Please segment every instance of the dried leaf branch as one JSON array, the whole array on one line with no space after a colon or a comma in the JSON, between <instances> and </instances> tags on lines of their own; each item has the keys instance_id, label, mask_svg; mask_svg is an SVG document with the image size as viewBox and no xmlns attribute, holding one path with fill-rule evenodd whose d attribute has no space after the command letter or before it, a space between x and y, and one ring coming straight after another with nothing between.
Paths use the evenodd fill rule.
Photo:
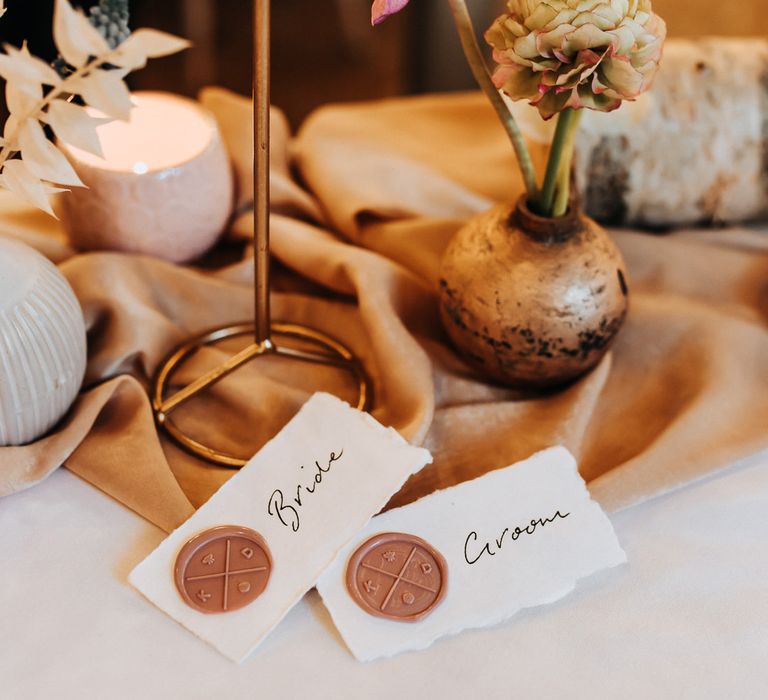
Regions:
<instances>
[{"instance_id":1,"label":"dried leaf branch","mask_svg":"<svg viewBox=\"0 0 768 700\"><path fill-rule=\"evenodd\" d=\"M47 195L69 186L84 186L63 153L46 137L43 125L48 125L59 139L98 156L102 155L96 128L103 120L95 118L83 107L68 101L69 96L76 95L110 119L128 120L131 108L130 93L124 79L127 74L144 66L148 59L173 54L189 46L186 40L151 29L139 29L114 48L82 13L74 9L67 0L56 0L53 25L54 41L61 55L73 71L64 79L42 60L30 54L25 44L20 50L8 45L0 56L0 76L6 80L6 95L10 116L5 124L0 142L0 185L54 216ZM4 12L3 0L0 0L0 17Z\"/></svg>"}]
</instances>

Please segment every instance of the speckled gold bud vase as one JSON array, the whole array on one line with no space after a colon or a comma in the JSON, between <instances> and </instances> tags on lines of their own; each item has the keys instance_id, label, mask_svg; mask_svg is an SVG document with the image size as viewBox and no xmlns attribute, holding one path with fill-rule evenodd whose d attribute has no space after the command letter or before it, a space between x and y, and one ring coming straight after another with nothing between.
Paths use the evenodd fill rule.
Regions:
<instances>
[{"instance_id":1,"label":"speckled gold bud vase","mask_svg":"<svg viewBox=\"0 0 768 700\"><path fill-rule=\"evenodd\" d=\"M69 284L53 263L27 245L0 237L0 445L19 445L33 441L47 432L64 416L77 395L83 379L86 365L86 332L81 308Z\"/></svg>"},{"instance_id":2,"label":"speckled gold bud vase","mask_svg":"<svg viewBox=\"0 0 768 700\"><path fill-rule=\"evenodd\" d=\"M459 352L485 376L502 384L530 388L546 388L567 383L593 368L605 354L623 322L628 308L627 273L621 254L606 231L577 210L557 219L535 216L522 198L516 206L499 206L471 220L452 239L442 261L440 273L440 316L448 333Z\"/></svg>"}]
</instances>

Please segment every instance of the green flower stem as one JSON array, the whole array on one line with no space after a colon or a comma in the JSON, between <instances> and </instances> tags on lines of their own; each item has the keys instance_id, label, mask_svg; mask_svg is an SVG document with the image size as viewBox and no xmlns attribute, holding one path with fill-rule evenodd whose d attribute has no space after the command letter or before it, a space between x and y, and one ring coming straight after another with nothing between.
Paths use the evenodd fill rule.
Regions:
<instances>
[{"instance_id":1,"label":"green flower stem","mask_svg":"<svg viewBox=\"0 0 768 700\"><path fill-rule=\"evenodd\" d=\"M563 216L567 212L570 198L571 173L573 161L575 139L581 119L582 110L574 110L576 114L574 119L575 123L571 127L563 147L563 154L556 184L557 188L552 213L553 217Z\"/></svg>"},{"instance_id":2,"label":"green flower stem","mask_svg":"<svg viewBox=\"0 0 768 700\"><path fill-rule=\"evenodd\" d=\"M492 80L478 44L471 18L464 0L448 0L467 61L477 82L488 98L496 111L507 133L515 151L527 192L529 200L533 201L537 195L536 175L530 154L521 131Z\"/></svg>"},{"instance_id":3,"label":"green flower stem","mask_svg":"<svg viewBox=\"0 0 768 700\"><path fill-rule=\"evenodd\" d=\"M542 216L553 217L554 195L561 162L567 145L570 139L571 132L575 132L575 129L578 125L577 110L569 108L560 113L548 160L544 182L538 198L538 213Z\"/></svg>"},{"instance_id":4,"label":"green flower stem","mask_svg":"<svg viewBox=\"0 0 768 700\"><path fill-rule=\"evenodd\" d=\"M568 202L570 194L570 174L572 162L572 152L570 153L565 153L562 159L557 179L555 196L552 211L552 217L564 216L568 208Z\"/></svg>"}]
</instances>

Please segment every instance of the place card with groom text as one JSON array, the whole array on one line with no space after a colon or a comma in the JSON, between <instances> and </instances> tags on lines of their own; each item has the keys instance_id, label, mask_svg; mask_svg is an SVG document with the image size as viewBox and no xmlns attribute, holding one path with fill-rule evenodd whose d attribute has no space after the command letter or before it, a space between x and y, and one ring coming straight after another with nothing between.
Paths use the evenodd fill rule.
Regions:
<instances>
[{"instance_id":1,"label":"place card with groom text","mask_svg":"<svg viewBox=\"0 0 768 700\"><path fill-rule=\"evenodd\" d=\"M341 635L356 658L365 661L427 647L439 638L471 628L480 628L500 623L522 609L554 602L571 592L579 579L627 561L606 515L590 497L569 451L558 446L539 453L522 462L428 496L416 502L375 517L340 554L316 586Z\"/></svg>"},{"instance_id":2,"label":"place card with groom text","mask_svg":"<svg viewBox=\"0 0 768 700\"><path fill-rule=\"evenodd\" d=\"M316 582L323 571L412 474L431 461L429 451L409 445L394 429L382 427L374 418L327 394L316 393L289 423L191 517L130 573L129 581L155 605L225 655L238 662L244 659Z\"/></svg>"}]
</instances>

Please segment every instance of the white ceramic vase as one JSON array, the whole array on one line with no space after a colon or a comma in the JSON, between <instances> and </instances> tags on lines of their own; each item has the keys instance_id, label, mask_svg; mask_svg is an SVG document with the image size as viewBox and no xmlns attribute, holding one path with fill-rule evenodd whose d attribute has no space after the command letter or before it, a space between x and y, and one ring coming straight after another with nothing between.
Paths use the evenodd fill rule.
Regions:
<instances>
[{"instance_id":1,"label":"white ceramic vase","mask_svg":"<svg viewBox=\"0 0 768 700\"><path fill-rule=\"evenodd\" d=\"M81 308L69 284L53 263L30 247L8 239L0 238L0 445L18 445L34 441L52 428L65 415L78 393L86 368L86 331Z\"/></svg>"}]
</instances>

